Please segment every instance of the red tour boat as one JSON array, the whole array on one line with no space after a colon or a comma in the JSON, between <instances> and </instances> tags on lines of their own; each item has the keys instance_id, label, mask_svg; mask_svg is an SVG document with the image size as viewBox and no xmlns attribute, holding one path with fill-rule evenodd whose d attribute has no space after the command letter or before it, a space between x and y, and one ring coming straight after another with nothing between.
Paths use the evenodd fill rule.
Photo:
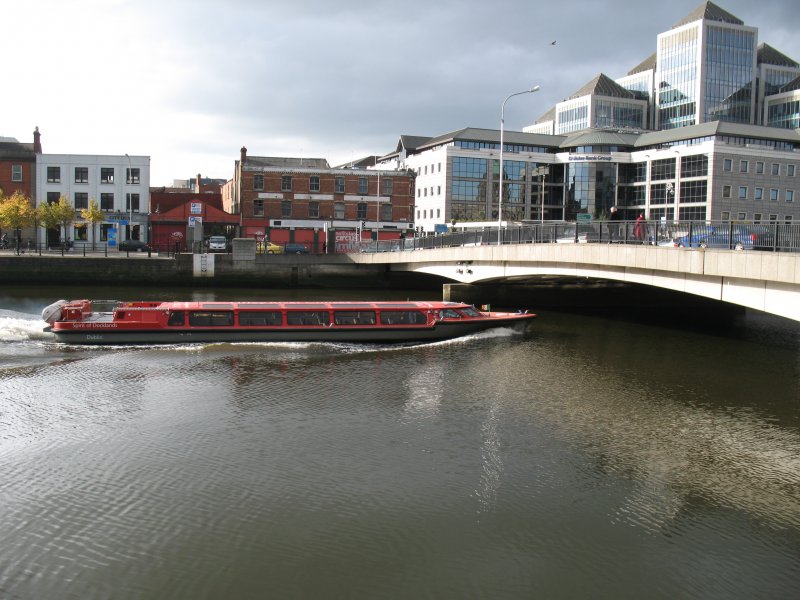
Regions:
<instances>
[{"instance_id":1,"label":"red tour boat","mask_svg":"<svg viewBox=\"0 0 800 600\"><path fill-rule=\"evenodd\" d=\"M500 326L510 326L529 321L536 315L525 312L514 313L481 311L470 305L456 302L428 302L424 301L382 302L182 302L85 300L61 300L45 308L41 315L48 325L45 330L53 333L57 341L84 345L291 341L296 342L402 342L433 341L453 338Z\"/></svg>"}]
</instances>

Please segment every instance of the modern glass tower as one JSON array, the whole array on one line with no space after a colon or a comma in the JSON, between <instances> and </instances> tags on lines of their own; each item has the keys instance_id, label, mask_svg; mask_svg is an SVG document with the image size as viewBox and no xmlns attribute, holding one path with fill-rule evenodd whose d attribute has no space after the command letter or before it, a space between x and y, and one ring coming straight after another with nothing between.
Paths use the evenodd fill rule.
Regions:
<instances>
[{"instance_id":1,"label":"modern glass tower","mask_svg":"<svg viewBox=\"0 0 800 600\"><path fill-rule=\"evenodd\" d=\"M717 120L738 123L753 123L755 119L757 67L757 28L747 26L739 19L710 2L705 2L670 30L658 35L655 78L656 86L656 129L670 129Z\"/></svg>"}]
</instances>

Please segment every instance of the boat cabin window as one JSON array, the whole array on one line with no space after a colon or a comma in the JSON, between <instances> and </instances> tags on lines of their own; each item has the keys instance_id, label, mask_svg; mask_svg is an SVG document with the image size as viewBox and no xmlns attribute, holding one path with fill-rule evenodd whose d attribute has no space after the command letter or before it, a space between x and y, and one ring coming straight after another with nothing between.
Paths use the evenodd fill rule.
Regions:
<instances>
[{"instance_id":1,"label":"boat cabin window","mask_svg":"<svg viewBox=\"0 0 800 600\"><path fill-rule=\"evenodd\" d=\"M441 312L441 317L444 318L455 319L459 319L463 316L455 310L451 309L443 309Z\"/></svg>"},{"instance_id":2,"label":"boat cabin window","mask_svg":"<svg viewBox=\"0 0 800 600\"><path fill-rule=\"evenodd\" d=\"M376 313L373 311L334 311L334 323L337 325L374 325L376 322Z\"/></svg>"},{"instance_id":3,"label":"boat cabin window","mask_svg":"<svg viewBox=\"0 0 800 600\"><path fill-rule=\"evenodd\" d=\"M182 311L178 311L169 313L168 324L170 326L180 326L184 325L185 321L185 313Z\"/></svg>"},{"instance_id":4,"label":"boat cabin window","mask_svg":"<svg viewBox=\"0 0 800 600\"><path fill-rule=\"evenodd\" d=\"M462 308L461 311L465 316L473 318L482 316L481 313L474 308L472 307L468 307L466 308Z\"/></svg>"},{"instance_id":5,"label":"boat cabin window","mask_svg":"<svg viewBox=\"0 0 800 600\"><path fill-rule=\"evenodd\" d=\"M233 311L193 311L189 313L189 322L191 326L232 326L234 322Z\"/></svg>"},{"instance_id":6,"label":"boat cabin window","mask_svg":"<svg viewBox=\"0 0 800 600\"><path fill-rule=\"evenodd\" d=\"M380 317L381 324L388 325L402 325L425 324L427 323L427 317L422 311L382 311Z\"/></svg>"},{"instance_id":7,"label":"boat cabin window","mask_svg":"<svg viewBox=\"0 0 800 600\"><path fill-rule=\"evenodd\" d=\"M299 325L326 326L330 324L330 317L328 311L287 311L287 325Z\"/></svg>"},{"instance_id":8,"label":"boat cabin window","mask_svg":"<svg viewBox=\"0 0 800 600\"><path fill-rule=\"evenodd\" d=\"M240 311L239 316L239 324L242 326L278 326L282 325L282 315L280 311Z\"/></svg>"}]
</instances>

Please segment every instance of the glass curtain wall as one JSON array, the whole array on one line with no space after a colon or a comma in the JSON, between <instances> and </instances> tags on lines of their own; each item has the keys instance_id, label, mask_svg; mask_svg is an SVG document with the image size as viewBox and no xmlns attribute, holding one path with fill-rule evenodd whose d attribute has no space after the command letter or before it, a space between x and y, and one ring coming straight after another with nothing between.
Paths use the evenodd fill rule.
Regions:
<instances>
[{"instance_id":1,"label":"glass curtain wall","mask_svg":"<svg viewBox=\"0 0 800 600\"><path fill-rule=\"evenodd\" d=\"M566 220L575 220L578 213L591 214L594 219L598 220L607 218L610 213L610 208L616 204L617 172L617 167L616 163L598 162L575 162L568 165Z\"/></svg>"},{"instance_id":2,"label":"glass curtain wall","mask_svg":"<svg viewBox=\"0 0 800 600\"><path fill-rule=\"evenodd\" d=\"M659 129L671 129L696 124L697 102L696 91L698 74L699 40L699 26L695 26L659 37L657 80L658 84L657 97L657 124Z\"/></svg>"},{"instance_id":3,"label":"glass curtain wall","mask_svg":"<svg viewBox=\"0 0 800 600\"><path fill-rule=\"evenodd\" d=\"M718 120L740 123L750 123L754 108L756 32L709 25L706 29L706 55L704 69L704 108L703 122Z\"/></svg>"},{"instance_id":4,"label":"glass curtain wall","mask_svg":"<svg viewBox=\"0 0 800 600\"><path fill-rule=\"evenodd\" d=\"M462 157L453 157L451 166L452 172L451 203L451 218L457 222L466 221L487 221L487 160L482 158Z\"/></svg>"},{"instance_id":5,"label":"glass curtain wall","mask_svg":"<svg viewBox=\"0 0 800 600\"><path fill-rule=\"evenodd\" d=\"M503 160L503 205L502 214L503 220L518 221L526 218L525 213L525 195L527 167L527 163L523 161ZM498 219L499 183L499 175L500 171L499 160L493 160L493 172L491 220Z\"/></svg>"}]
</instances>

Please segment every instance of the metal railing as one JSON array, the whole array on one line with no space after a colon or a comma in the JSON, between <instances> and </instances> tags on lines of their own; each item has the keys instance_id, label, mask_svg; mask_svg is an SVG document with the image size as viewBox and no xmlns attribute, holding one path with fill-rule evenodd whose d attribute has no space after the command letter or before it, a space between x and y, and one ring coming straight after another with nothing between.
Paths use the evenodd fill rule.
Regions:
<instances>
[{"instance_id":1,"label":"metal railing","mask_svg":"<svg viewBox=\"0 0 800 600\"><path fill-rule=\"evenodd\" d=\"M591 222L551 222L511 226L502 228L492 227L458 230L431 236L379 241L363 241L360 247L360 252L391 252L438 248L481 246L504 244L548 243L595 243L645 245L671 247L800 252L800 224L770 223L757 224L726 222L688 221L657 222L613 221Z\"/></svg>"}]
</instances>

